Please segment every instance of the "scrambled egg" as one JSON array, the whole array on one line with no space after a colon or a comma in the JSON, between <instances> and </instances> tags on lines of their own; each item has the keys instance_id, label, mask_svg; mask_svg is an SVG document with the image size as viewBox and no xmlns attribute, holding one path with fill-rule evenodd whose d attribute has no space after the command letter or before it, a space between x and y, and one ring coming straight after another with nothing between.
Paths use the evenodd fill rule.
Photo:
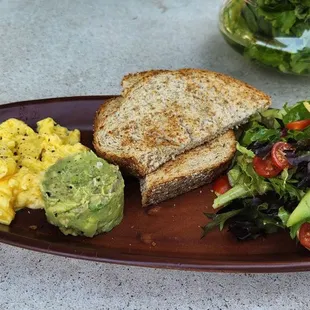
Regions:
<instances>
[{"instance_id":1,"label":"scrambled egg","mask_svg":"<svg viewBox=\"0 0 310 310\"><path fill-rule=\"evenodd\" d=\"M37 123L37 133L22 121L12 118L0 124L0 223L9 225L14 218L16 211L22 208L27 207L35 209L39 208L43 208L43 201L40 190L40 183L45 170L52 165L59 159L75 153L87 150L87 148L80 143L80 132L76 130L71 131L55 123L53 119L47 118L42 120Z\"/></svg>"}]
</instances>

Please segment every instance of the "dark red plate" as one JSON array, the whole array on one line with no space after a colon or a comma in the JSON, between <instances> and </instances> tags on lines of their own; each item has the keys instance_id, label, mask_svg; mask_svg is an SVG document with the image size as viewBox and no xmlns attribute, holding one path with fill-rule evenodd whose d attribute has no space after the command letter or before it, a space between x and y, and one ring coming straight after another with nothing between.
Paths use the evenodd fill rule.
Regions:
<instances>
[{"instance_id":1,"label":"dark red plate","mask_svg":"<svg viewBox=\"0 0 310 310\"><path fill-rule=\"evenodd\" d=\"M200 239L201 235L200 226L205 224L207 220L203 213L212 211L212 202L214 198L209 186L205 186L198 189L165 202L151 209L141 209L138 183L133 179L126 179L125 202L125 213L123 222L109 233L90 238L64 236L54 227L47 223L43 210L25 210L19 211L11 226L0 225L0 241L9 244L33 250L71 257L97 261L142 266L191 270L247 272L281 272L310 270L310 253L299 246L285 232L258 239L254 241L238 242L226 231L213 231L204 239ZM12 117L21 119L31 126L35 126L36 121L46 117L52 117L60 124L70 128L77 128L81 130L83 143L91 147L92 139L92 124L96 109L109 97L105 96L38 100L0 106L0 122Z\"/></svg>"}]
</instances>

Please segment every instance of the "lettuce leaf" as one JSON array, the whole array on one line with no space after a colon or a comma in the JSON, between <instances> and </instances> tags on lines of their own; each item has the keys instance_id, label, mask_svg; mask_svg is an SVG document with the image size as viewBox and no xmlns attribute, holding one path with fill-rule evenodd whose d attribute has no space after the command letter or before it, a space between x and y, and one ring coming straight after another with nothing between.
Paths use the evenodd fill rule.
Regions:
<instances>
[{"instance_id":1,"label":"lettuce leaf","mask_svg":"<svg viewBox=\"0 0 310 310\"><path fill-rule=\"evenodd\" d=\"M230 232L239 240L255 239L260 236L276 232L280 228L285 228L282 219L278 216L280 207L282 202L277 199L277 203L269 203L265 202L266 198L268 201L271 197L260 196L255 198L237 199L226 207L217 212L217 214L204 214L209 218L213 220L203 227L203 237L211 230L218 226L221 231L226 224Z\"/></svg>"},{"instance_id":2,"label":"lettuce leaf","mask_svg":"<svg viewBox=\"0 0 310 310\"><path fill-rule=\"evenodd\" d=\"M297 187L279 178L270 178L269 180L274 190L280 197L285 199L286 200L290 199L294 200L295 199L299 200L303 197L305 193L301 190L297 188Z\"/></svg>"},{"instance_id":3,"label":"lettuce leaf","mask_svg":"<svg viewBox=\"0 0 310 310\"><path fill-rule=\"evenodd\" d=\"M223 194L218 196L214 201L212 207L215 209L217 209L228 204L237 199L249 197L254 196L255 192L255 189L250 187L247 185L241 185L241 184L233 187L228 191Z\"/></svg>"},{"instance_id":4,"label":"lettuce leaf","mask_svg":"<svg viewBox=\"0 0 310 310\"><path fill-rule=\"evenodd\" d=\"M305 129L301 131L297 130L288 130L287 133L286 139L292 139L297 141L306 140L310 139L310 126Z\"/></svg>"},{"instance_id":5,"label":"lettuce leaf","mask_svg":"<svg viewBox=\"0 0 310 310\"><path fill-rule=\"evenodd\" d=\"M274 67L283 72L290 72L298 74L310 74L310 9L309 0L298 1L284 0L254 0L245 4L241 10L243 15L238 19L244 21L238 25L251 32L251 39L244 45L244 55L251 59L268 66ZM249 35L240 36L249 38Z\"/></svg>"},{"instance_id":6,"label":"lettuce leaf","mask_svg":"<svg viewBox=\"0 0 310 310\"><path fill-rule=\"evenodd\" d=\"M293 69L294 67L294 72L298 74L301 74L305 72L309 71L310 63L310 48L308 47L306 47L298 53L292 55L290 64Z\"/></svg>"},{"instance_id":7,"label":"lettuce leaf","mask_svg":"<svg viewBox=\"0 0 310 310\"><path fill-rule=\"evenodd\" d=\"M292 4L305 6L306 7L310 7L310 0L289 0ZM283 0L279 0L281 1Z\"/></svg>"},{"instance_id":8,"label":"lettuce leaf","mask_svg":"<svg viewBox=\"0 0 310 310\"><path fill-rule=\"evenodd\" d=\"M254 158L255 156L254 152L239 144L241 143L237 142L236 145L237 152L238 150L241 154L245 155L250 158Z\"/></svg>"},{"instance_id":9,"label":"lettuce leaf","mask_svg":"<svg viewBox=\"0 0 310 310\"><path fill-rule=\"evenodd\" d=\"M203 234L201 238L205 237L206 234L210 231L219 226L219 229L222 230L227 220L228 220L236 215L242 211L241 207L240 209L231 211L224 213L220 214L204 213L208 218L212 220L211 222L210 222L206 225L202 227L201 227L203 231Z\"/></svg>"},{"instance_id":10,"label":"lettuce leaf","mask_svg":"<svg viewBox=\"0 0 310 310\"><path fill-rule=\"evenodd\" d=\"M245 131L242 138L241 139L241 144L245 146L249 146L251 143L256 142L273 142L279 140L279 139L281 135L281 131L277 129L269 129L262 125L261 125L256 121L249 123L249 129Z\"/></svg>"},{"instance_id":11,"label":"lettuce leaf","mask_svg":"<svg viewBox=\"0 0 310 310\"><path fill-rule=\"evenodd\" d=\"M278 216L281 220L283 225L286 226L288 219L290 215L290 214L287 210L286 211L284 207L280 207L278 212Z\"/></svg>"},{"instance_id":12,"label":"lettuce leaf","mask_svg":"<svg viewBox=\"0 0 310 310\"><path fill-rule=\"evenodd\" d=\"M213 208L216 209L222 206L226 205L232 201L239 198L251 197L257 194L261 195L265 193L272 188L266 179L258 175L254 170L252 162L253 161L254 153L246 148L237 143L237 149L238 151L234 167L228 171L228 176L230 184L233 186L230 190L223 194L218 196L214 201Z\"/></svg>"},{"instance_id":13,"label":"lettuce leaf","mask_svg":"<svg viewBox=\"0 0 310 310\"><path fill-rule=\"evenodd\" d=\"M290 172L286 169L277 177L267 179L257 174L254 169L253 162L254 153L245 147L237 143L237 153L234 166L227 173L229 181L232 187L230 190L223 194L218 196L214 201L213 208L216 209L226 205L237 199L256 196L257 195L263 195L269 191L273 191L278 194L279 197L285 200L299 200L304 196L304 192L296 187L295 184L298 183L293 177L294 170L292 168Z\"/></svg>"},{"instance_id":14,"label":"lettuce leaf","mask_svg":"<svg viewBox=\"0 0 310 310\"><path fill-rule=\"evenodd\" d=\"M310 119L310 112L307 108L306 106L309 104L310 106L310 100L304 100L306 101L298 102L294 105L288 108L287 109L287 114L283 116L283 120L284 124L287 124L292 122L301 120Z\"/></svg>"},{"instance_id":15,"label":"lettuce leaf","mask_svg":"<svg viewBox=\"0 0 310 310\"><path fill-rule=\"evenodd\" d=\"M295 14L295 10L288 10L280 12L268 12L262 9L258 8L257 7L257 12L258 16L262 16L265 20L271 23L272 27L272 35L276 37L277 36L282 36L289 35L291 29L295 23L297 18Z\"/></svg>"},{"instance_id":16,"label":"lettuce leaf","mask_svg":"<svg viewBox=\"0 0 310 310\"><path fill-rule=\"evenodd\" d=\"M257 113L251 117L250 121L249 121L247 126L244 127L244 131L246 134L246 131L250 130L254 127L256 126L260 128L265 126L265 129L278 129L280 132L283 126L283 117L287 112L285 108L281 108L283 109L268 109L259 113ZM257 131L259 130L258 128Z\"/></svg>"},{"instance_id":17,"label":"lettuce leaf","mask_svg":"<svg viewBox=\"0 0 310 310\"><path fill-rule=\"evenodd\" d=\"M266 10L273 11L280 11L289 10L293 8L294 7L290 1L288 0L257 0L256 3L258 6Z\"/></svg>"}]
</instances>

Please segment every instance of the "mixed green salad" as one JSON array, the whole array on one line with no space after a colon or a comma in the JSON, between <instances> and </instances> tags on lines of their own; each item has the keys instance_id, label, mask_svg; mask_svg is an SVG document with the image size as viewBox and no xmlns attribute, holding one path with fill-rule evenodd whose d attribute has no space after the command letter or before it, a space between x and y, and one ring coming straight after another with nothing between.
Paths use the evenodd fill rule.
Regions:
<instances>
[{"instance_id":1,"label":"mixed green salad","mask_svg":"<svg viewBox=\"0 0 310 310\"><path fill-rule=\"evenodd\" d=\"M274 67L283 72L288 72L298 74L310 74L310 0L229 0L223 10L221 18L221 29L229 43L233 46L236 44L242 46L242 50L245 56L260 63Z\"/></svg>"},{"instance_id":2,"label":"mixed green salad","mask_svg":"<svg viewBox=\"0 0 310 310\"><path fill-rule=\"evenodd\" d=\"M221 229L226 225L229 231L240 240L254 239L260 236L276 232L282 229L288 229L292 238L296 237L299 232L299 241L306 247L310 247L310 195L310 101L303 101L289 107L285 105L282 109L270 109L254 116L250 120L240 131L237 144L237 152L228 173L214 182L213 189L218 196L214 201L213 208L220 210L215 214L206 214L212 221L202 228L205 235L217 226Z\"/></svg>"}]
</instances>

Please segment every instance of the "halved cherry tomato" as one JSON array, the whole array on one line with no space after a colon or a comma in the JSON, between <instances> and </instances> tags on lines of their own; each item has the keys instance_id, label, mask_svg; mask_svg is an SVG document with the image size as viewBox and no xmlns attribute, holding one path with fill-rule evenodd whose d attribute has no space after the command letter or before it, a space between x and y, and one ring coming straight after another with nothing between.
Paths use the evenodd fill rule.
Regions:
<instances>
[{"instance_id":1,"label":"halved cherry tomato","mask_svg":"<svg viewBox=\"0 0 310 310\"><path fill-rule=\"evenodd\" d=\"M286 124L286 126L285 127L290 130L302 130L309 126L310 124L310 119L306 119L308 120L302 120L293 122Z\"/></svg>"},{"instance_id":2,"label":"halved cherry tomato","mask_svg":"<svg viewBox=\"0 0 310 310\"><path fill-rule=\"evenodd\" d=\"M302 224L299 230L298 237L298 238L300 242L305 248L310 249L310 223L305 223L303 224Z\"/></svg>"},{"instance_id":3,"label":"halved cherry tomato","mask_svg":"<svg viewBox=\"0 0 310 310\"><path fill-rule=\"evenodd\" d=\"M277 176L282 170L273 164L271 157L263 158L261 158L257 156L255 156L253 160L253 165L254 169L258 175L259 175L266 178L271 178Z\"/></svg>"},{"instance_id":4,"label":"halved cherry tomato","mask_svg":"<svg viewBox=\"0 0 310 310\"><path fill-rule=\"evenodd\" d=\"M274 144L271 151L271 156L272 162L274 165L282 170L288 167L290 167L290 165L286 157L285 151L288 150L294 150L294 148L288 143L282 142L278 142Z\"/></svg>"},{"instance_id":5,"label":"halved cherry tomato","mask_svg":"<svg viewBox=\"0 0 310 310\"><path fill-rule=\"evenodd\" d=\"M230 188L231 190L231 186L229 182L228 177L227 175L220 176L222 177L217 178L213 184L212 188L215 192L219 194L223 194L229 190Z\"/></svg>"}]
</instances>

